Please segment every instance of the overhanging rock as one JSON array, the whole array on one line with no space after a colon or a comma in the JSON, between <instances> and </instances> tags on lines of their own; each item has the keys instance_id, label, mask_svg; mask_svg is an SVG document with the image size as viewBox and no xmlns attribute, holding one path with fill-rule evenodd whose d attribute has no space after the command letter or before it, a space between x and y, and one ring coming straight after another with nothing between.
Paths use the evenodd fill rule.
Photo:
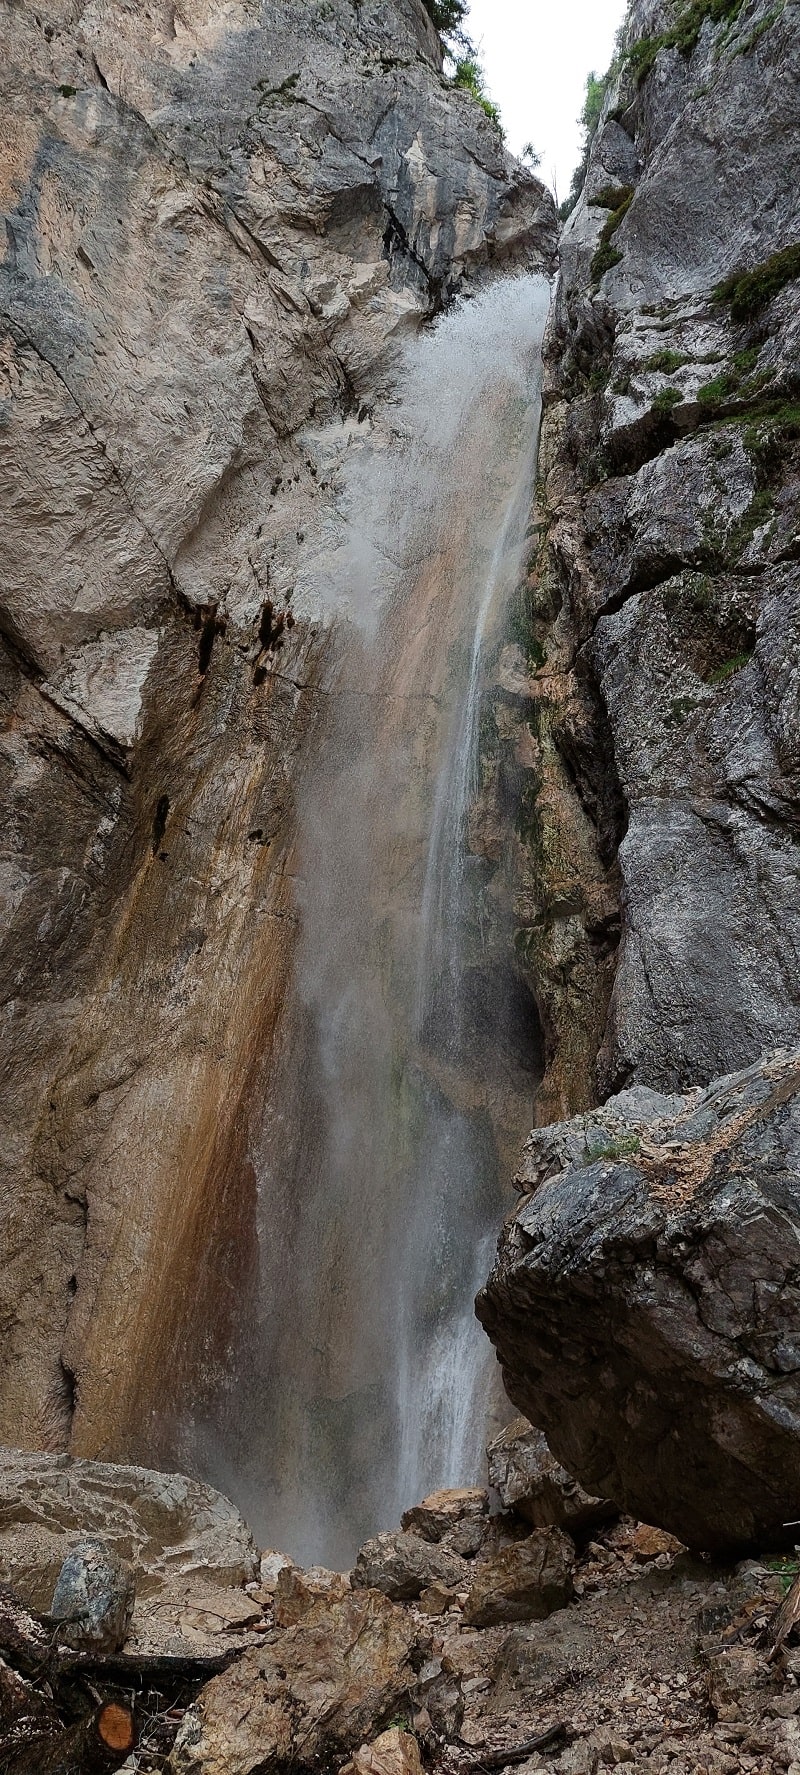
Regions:
<instances>
[{"instance_id":1,"label":"overhanging rock","mask_svg":"<svg viewBox=\"0 0 800 1775\"><path fill-rule=\"evenodd\" d=\"M477 1302L478 1315L496 1347L510 1398L546 1433L554 1454L584 1485L698 1548L721 1551L785 1544L797 1536L800 1490L800 1050L774 1052L756 1065L679 1098L633 1088L593 1113L531 1134L518 1184L525 1198L502 1234L496 1265Z\"/></svg>"}]
</instances>

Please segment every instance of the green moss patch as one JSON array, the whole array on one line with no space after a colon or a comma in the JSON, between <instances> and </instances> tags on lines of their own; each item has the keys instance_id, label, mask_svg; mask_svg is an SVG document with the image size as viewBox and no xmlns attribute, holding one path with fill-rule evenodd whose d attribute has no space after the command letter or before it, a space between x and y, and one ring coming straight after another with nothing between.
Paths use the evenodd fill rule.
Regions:
<instances>
[{"instance_id":1,"label":"green moss patch","mask_svg":"<svg viewBox=\"0 0 800 1775\"><path fill-rule=\"evenodd\" d=\"M590 273L593 280L598 283L606 272L622 259L622 254L611 244L613 236L627 213L634 195L633 190L629 188L622 200L609 216L601 231L598 245L591 262Z\"/></svg>"},{"instance_id":2,"label":"green moss patch","mask_svg":"<svg viewBox=\"0 0 800 1775\"><path fill-rule=\"evenodd\" d=\"M737 272L722 281L713 291L712 300L717 303L728 303L733 321L740 322L752 320L787 284L800 278L800 244L795 244L773 254L759 266L748 272Z\"/></svg>"},{"instance_id":3,"label":"green moss patch","mask_svg":"<svg viewBox=\"0 0 800 1775\"><path fill-rule=\"evenodd\" d=\"M661 49L677 49L688 57L697 44L704 25L708 19L713 23L734 20L741 10L745 0L690 0L681 8L674 26L657 36L639 39L628 51L628 60L640 85L647 78Z\"/></svg>"}]
</instances>

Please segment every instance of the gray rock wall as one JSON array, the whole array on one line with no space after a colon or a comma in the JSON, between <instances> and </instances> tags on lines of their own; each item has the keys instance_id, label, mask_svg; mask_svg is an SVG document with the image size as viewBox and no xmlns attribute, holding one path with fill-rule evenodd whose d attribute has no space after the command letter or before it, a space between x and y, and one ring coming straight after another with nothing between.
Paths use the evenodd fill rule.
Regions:
<instances>
[{"instance_id":1,"label":"gray rock wall","mask_svg":"<svg viewBox=\"0 0 800 1775\"><path fill-rule=\"evenodd\" d=\"M520 904L520 944L543 1015L551 1062L540 1104L540 1120L556 1119L634 1081L667 1090L704 1082L800 1034L798 662L798 521L800 442L797 343L800 257L764 268L800 241L797 6L762 3L693 9L696 41L657 46L692 9L633 2L626 28L625 50L593 144L584 192L563 231L560 275L549 329L540 500L543 542L529 597L532 662L527 706L534 739ZM718 286L738 272L757 272L749 291L720 300Z\"/></svg>"}]
</instances>

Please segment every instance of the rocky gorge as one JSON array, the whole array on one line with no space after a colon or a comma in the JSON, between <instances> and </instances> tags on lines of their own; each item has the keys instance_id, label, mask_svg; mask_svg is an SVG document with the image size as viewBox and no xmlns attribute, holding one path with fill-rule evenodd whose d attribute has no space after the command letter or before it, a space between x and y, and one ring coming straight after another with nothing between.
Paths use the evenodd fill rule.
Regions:
<instances>
[{"instance_id":1,"label":"rocky gorge","mask_svg":"<svg viewBox=\"0 0 800 1775\"><path fill-rule=\"evenodd\" d=\"M798 6L794 0L631 0L575 205L560 232L550 193L506 153L491 115L448 80L441 41L422 0L269 0L45 0L34 8L2 0L4 258L0 271L3 730L3 1370L0 1529L0 1765L11 1775L124 1767L212 1775L345 1767L354 1775L631 1767L696 1775L800 1768L796 1556L800 1493L798 806ZM468 1322L515 1164L518 1196L476 1306L521 1419L490 1440L489 1493L467 1453L508 1416ZM538 440L537 322L550 277ZM428 1460L443 1484L419 1503Z\"/></svg>"}]
</instances>

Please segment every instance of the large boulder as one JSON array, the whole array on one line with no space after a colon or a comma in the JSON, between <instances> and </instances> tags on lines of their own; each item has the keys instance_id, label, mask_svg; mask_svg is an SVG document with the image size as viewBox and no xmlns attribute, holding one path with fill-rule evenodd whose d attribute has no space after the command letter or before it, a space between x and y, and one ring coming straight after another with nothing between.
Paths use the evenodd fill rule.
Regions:
<instances>
[{"instance_id":1,"label":"large boulder","mask_svg":"<svg viewBox=\"0 0 800 1775\"><path fill-rule=\"evenodd\" d=\"M138 1596L148 1597L169 1584L201 1576L206 1585L237 1586L258 1577L258 1556L249 1528L235 1505L212 1488L179 1474L165 1474L141 1468L73 1459L66 1455L30 1454L0 1448L0 1576L30 1608L48 1611L62 1564L78 1543L98 1536L110 1552L136 1569Z\"/></svg>"},{"instance_id":2,"label":"large boulder","mask_svg":"<svg viewBox=\"0 0 800 1775\"><path fill-rule=\"evenodd\" d=\"M555 1454L584 1484L697 1548L722 1551L781 1545L795 1538L800 1501L800 1051L774 1053L761 1063L679 1098L633 1088L596 1113L531 1135L521 1182L528 1194L502 1235L496 1266L476 1306L497 1349L510 1398L542 1426Z\"/></svg>"},{"instance_id":3,"label":"large boulder","mask_svg":"<svg viewBox=\"0 0 800 1775\"><path fill-rule=\"evenodd\" d=\"M586 1529L615 1515L616 1507L607 1500L590 1495L561 1465L551 1451L543 1432L533 1426L524 1417L516 1417L487 1447L489 1481L497 1492L505 1508L514 1510L536 1527L559 1526L573 1532Z\"/></svg>"},{"instance_id":4,"label":"large boulder","mask_svg":"<svg viewBox=\"0 0 800 1775\"><path fill-rule=\"evenodd\" d=\"M185 1715L168 1765L177 1775L252 1775L279 1767L329 1767L324 1759L355 1751L390 1719L417 1682L413 1664L417 1635L411 1616L375 1592L360 1590L333 1601L318 1601L295 1627L269 1635L263 1645L245 1652L237 1662L207 1685Z\"/></svg>"},{"instance_id":5,"label":"large boulder","mask_svg":"<svg viewBox=\"0 0 800 1775\"><path fill-rule=\"evenodd\" d=\"M469 1569L460 1556L411 1532L383 1532L365 1543L360 1549L352 1575L352 1584L375 1589L397 1601L409 1601L418 1597L433 1584L438 1582L454 1589L467 1589L470 1579Z\"/></svg>"},{"instance_id":6,"label":"large boulder","mask_svg":"<svg viewBox=\"0 0 800 1775\"><path fill-rule=\"evenodd\" d=\"M567 1535L555 1528L537 1530L525 1540L511 1545L477 1566L463 1611L466 1623L479 1628L509 1622L542 1619L567 1603L573 1595L574 1544Z\"/></svg>"}]
</instances>

